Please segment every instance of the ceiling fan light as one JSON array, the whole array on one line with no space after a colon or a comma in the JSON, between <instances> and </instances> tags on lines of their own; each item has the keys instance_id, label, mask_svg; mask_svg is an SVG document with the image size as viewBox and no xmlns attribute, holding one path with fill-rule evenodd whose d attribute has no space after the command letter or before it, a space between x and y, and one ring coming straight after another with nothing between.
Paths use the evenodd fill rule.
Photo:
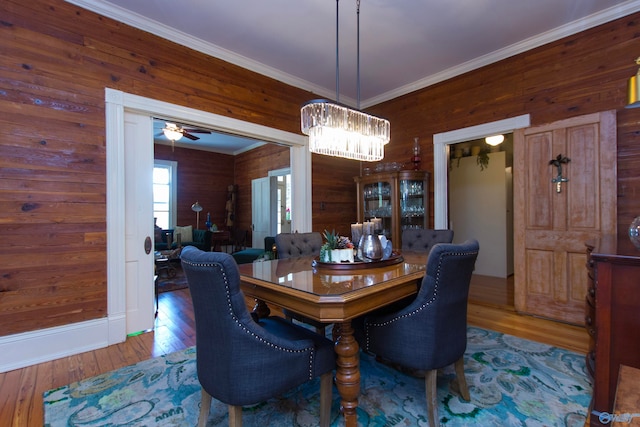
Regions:
<instances>
[{"instance_id":1,"label":"ceiling fan light","mask_svg":"<svg viewBox=\"0 0 640 427\"><path fill-rule=\"evenodd\" d=\"M504 135L500 134L501 135L495 135L486 137L485 140L486 143L491 146L496 146L500 144L504 141Z\"/></svg>"},{"instance_id":2,"label":"ceiling fan light","mask_svg":"<svg viewBox=\"0 0 640 427\"><path fill-rule=\"evenodd\" d=\"M166 126L162 129L164 134L169 140L173 141L177 141L181 139L183 135L180 129L173 123L166 122Z\"/></svg>"},{"instance_id":3,"label":"ceiling fan light","mask_svg":"<svg viewBox=\"0 0 640 427\"><path fill-rule=\"evenodd\" d=\"M309 136L309 150L314 153L363 161L381 161L384 157L384 146L390 141L390 121L326 100L312 100L303 105L301 109L301 129L304 134Z\"/></svg>"}]
</instances>

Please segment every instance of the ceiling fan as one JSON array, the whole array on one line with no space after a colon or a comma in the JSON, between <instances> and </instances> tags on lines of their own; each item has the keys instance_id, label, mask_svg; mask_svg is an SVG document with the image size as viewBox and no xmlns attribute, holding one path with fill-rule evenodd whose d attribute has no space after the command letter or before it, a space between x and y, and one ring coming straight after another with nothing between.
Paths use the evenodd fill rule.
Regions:
<instances>
[{"instance_id":1,"label":"ceiling fan","mask_svg":"<svg viewBox=\"0 0 640 427\"><path fill-rule=\"evenodd\" d=\"M165 127L161 129L163 131L155 136L165 136L172 141L176 141L183 137L187 138L194 141L199 140L200 138L191 134L196 133L203 133L210 134L211 131L201 129L193 128L192 129L178 126L174 123L169 122L165 122Z\"/></svg>"}]
</instances>

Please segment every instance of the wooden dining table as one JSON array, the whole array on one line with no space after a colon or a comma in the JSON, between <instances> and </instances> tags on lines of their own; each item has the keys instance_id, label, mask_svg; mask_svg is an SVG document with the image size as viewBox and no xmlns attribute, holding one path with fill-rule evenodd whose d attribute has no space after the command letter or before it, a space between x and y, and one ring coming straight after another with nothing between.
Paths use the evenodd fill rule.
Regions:
<instances>
[{"instance_id":1,"label":"wooden dining table","mask_svg":"<svg viewBox=\"0 0 640 427\"><path fill-rule=\"evenodd\" d=\"M347 427L357 426L357 409L360 390L359 348L354 336L351 321L357 317L416 293L426 270L426 253L405 253L394 255L394 261L385 263L358 264L350 268L344 265L334 266L317 262L315 256L273 260L239 265L242 292L247 296L255 298L257 302L255 310L259 316L269 315L268 304L276 305L320 322L334 324L333 336L337 358L336 383L341 399L341 409Z\"/></svg>"}]
</instances>

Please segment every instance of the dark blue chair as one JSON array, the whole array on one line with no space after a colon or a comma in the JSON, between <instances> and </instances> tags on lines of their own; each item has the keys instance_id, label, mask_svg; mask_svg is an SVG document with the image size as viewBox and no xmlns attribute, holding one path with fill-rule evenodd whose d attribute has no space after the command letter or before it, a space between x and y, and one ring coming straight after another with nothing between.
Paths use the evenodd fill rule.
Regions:
<instances>
[{"instance_id":1,"label":"dark blue chair","mask_svg":"<svg viewBox=\"0 0 640 427\"><path fill-rule=\"evenodd\" d=\"M318 232L312 232L300 233L296 232L294 233L280 233L275 236L276 253L278 259L286 259L312 255L319 256L323 241L322 235ZM282 309L286 318L291 321L294 319L304 323L309 324L315 327L317 333L324 336L326 324L314 320L287 309Z\"/></svg>"},{"instance_id":2,"label":"dark blue chair","mask_svg":"<svg viewBox=\"0 0 640 427\"><path fill-rule=\"evenodd\" d=\"M280 233L275 236L275 243L277 250L277 258L282 259L312 255L319 255L323 242L322 235L318 232L312 232L300 233L296 232L294 233Z\"/></svg>"},{"instance_id":3,"label":"dark blue chair","mask_svg":"<svg viewBox=\"0 0 640 427\"><path fill-rule=\"evenodd\" d=\"M293 324L280 317L270 317L259 319L248 312L244 296L240 289L240 278L237 265L232 256L221 252L205 252L190 246L183 249L181 256L182 266L187 278L194 308L196 333L197 373L202 389L202 399L198 426L205 426L209 414L212 397L229 405L229 426L241 426L242 406L254 404L268 400L317 377L321 377L319 425L329 426L332 388L332 372L335 367L335 356L333 342L305 328Z\"/></svg>"},{"instance_id":4,"label":"dark blue chair","mask_svg":"<svg viewBox=\"0 0 640 427\"><path fill-rule=\"evenodd\" d=\"M449 229L406 229L402 231L402 251L412 251L429 253L434 244L441 243L450 243L453 241L454 231Z\"/></svg>"},{"instance_id":5,"label":"dark blue chair","mask_svg":"<svg viewBox=\"0 0 640 427\"><path fill-rule=\"evenodd\" d=\"M464 362L463 358L467 343L467 304L470 282L479 250L478 240L468 240L461 244L452 244L440 243L433 246L427 259L426 272L416 298L404 307L376 312L355 319L353 323L356 338L363 350L374 354L383 361L416 371L425 371L425 382L428 420L430 426L438 426L436 379L438 369L454 364L460 393L467 402L470 398L464 372Z\"/></svg>"}]
</instances>

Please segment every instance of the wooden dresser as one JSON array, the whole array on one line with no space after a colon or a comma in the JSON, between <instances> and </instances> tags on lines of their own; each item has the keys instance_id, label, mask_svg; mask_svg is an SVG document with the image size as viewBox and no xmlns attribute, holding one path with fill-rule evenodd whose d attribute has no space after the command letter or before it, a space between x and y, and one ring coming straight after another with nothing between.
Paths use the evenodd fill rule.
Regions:
<instances>
[{"instance_id":1,"label":"wooden dresser","mask_svg":"<svg viewBox=\"0 0 640 427\"><path fill-rule=\"evenodd\" d=\"M586 312L585 321L590 337L590 348L586 358L587 368L593 379L593 394L590 421L590 426L603 426L598 419L600 412L613 413L615 393L620 364L640 369L640 250L634 247L626 236L608 236L587 243L587 265L589 277L588 291L586 298Z\"/></svg>"}]
</instances>

